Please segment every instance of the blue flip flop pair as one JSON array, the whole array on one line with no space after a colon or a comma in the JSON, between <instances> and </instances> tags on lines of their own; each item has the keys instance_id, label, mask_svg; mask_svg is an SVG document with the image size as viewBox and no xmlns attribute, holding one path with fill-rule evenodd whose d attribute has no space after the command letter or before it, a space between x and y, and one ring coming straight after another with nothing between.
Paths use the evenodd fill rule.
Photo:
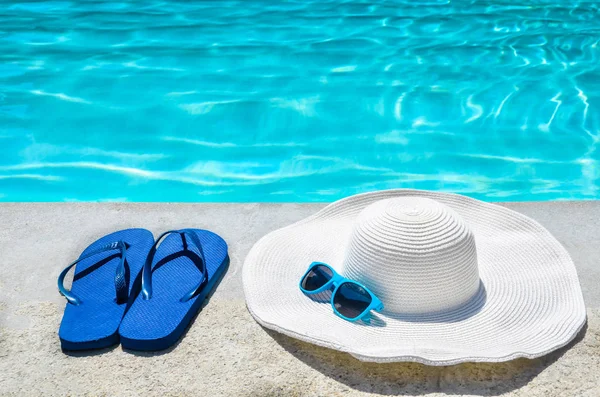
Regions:
<instances>
[{"instance_id":1,"label":"blue flip flop pair","mask_svg":"<svg viewBox=\"0 0 600 397\"><path fill-rule=\"evenodd\" d=\"M86 248L78 259L62 271L58 279L59 292L68 300L59 331L61 345L64 350L82 350L102 348L121 343L124 348L135 350L160 350L168 348L178 340L201 307L204 300L214 289L229 265L227 245L221 237L207 230L187 229L169 231L163 234L155 241L151 232L144 229L128 229L113 233L101 238ZM64 278L73 266L75 270L71 291L64 288Z\"/></svg>"}]
</instances>

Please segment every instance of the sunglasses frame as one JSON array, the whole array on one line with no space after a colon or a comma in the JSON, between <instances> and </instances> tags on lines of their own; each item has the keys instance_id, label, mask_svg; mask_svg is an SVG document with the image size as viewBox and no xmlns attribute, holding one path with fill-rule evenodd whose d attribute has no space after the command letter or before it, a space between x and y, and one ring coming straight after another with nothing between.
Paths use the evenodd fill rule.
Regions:
<instances>
[{"instance_id":1,"label":"sunglasses frame","mask_svg":"<svg viewBox=\"0 0 600 397\"><path fill-rule=\"evenodd\" d=\"M312 295L320 293L324 291L333 289L331 296L330 302L334 312L338 316L347 321L354 322L361 320L366 323L369 323L372 309L378 312L383 311L384 306L380 299L375 296L367 287L353 280L348 279L342 276L338 273L329 265L325 263L316 261L311 263L308 269L301 278L299 283L299 287L302 292L307 295ZM353 318L349 318L343 315L335 308L334 301L335 294L337 293L340 286L346 283L354 284L364 289L371 296L371 302L367 308L359 315ZM322 266L326 267L332 272L332 278L321 287L313 291L309 291L303 288L302 284L307 275L317 266Z\"/></svg>"}]
</instances>

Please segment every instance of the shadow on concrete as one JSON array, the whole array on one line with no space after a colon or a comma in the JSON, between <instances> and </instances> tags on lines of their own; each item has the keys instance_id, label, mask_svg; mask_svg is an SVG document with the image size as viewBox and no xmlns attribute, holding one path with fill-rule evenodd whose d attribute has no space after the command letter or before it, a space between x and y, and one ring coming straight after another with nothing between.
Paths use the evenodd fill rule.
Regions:
<instances>
[{"instance_id":1,"label":"shadow on concrete","mask_svg":"<svg viewBox=\"0 0 600 397\"><path fill-rule=\"evenodd\" d=\"M108 353L116 349L118 345L114 345L112 346L100 349L90 350L66 350L61 348L61 351L66 355L73 357L87 357L96 356Z\"/></svg>"},{"instance_id":2,"label":"shadow on concrete","mask_svg":"<svg viewBox=\"0 0 600 397\"><path fill-rule=\"evenodd\" d=\"M270 330L265 329L270 336L287 351L304 363L325 375L358 391L391 396L410 395L421 395L429 393L440 392L452 395L467 395L497 396L523 387L549 366L556 361L569 349L583 339L587 330L587 323L574 340L566 346L546 356L535 359L518 359L502 363L466 363L449 366L436 367L415 363L377 363L361 362L349 354L313 345Z\"/></svg>"}]
</instances>

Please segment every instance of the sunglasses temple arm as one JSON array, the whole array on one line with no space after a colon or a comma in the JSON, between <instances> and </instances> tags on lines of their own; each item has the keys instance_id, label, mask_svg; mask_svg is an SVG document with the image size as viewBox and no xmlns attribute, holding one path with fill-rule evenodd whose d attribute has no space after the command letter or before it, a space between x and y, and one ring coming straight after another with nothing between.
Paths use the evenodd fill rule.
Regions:
<instances>
[{"instance_id":1,"label":"sunglasses temple arm","mask_svg":"<svg viewBox=\"0 0 600 397\"><path fill-rule=\"evenodd\" d=\"M375 300L370 308L368 308L365 312L360 318L360 320L367 324L369 324L371 319L371 310L374 310L380 312L384 307L383 303L377 298L375 296Z\"/></svg>"}]
</instances>

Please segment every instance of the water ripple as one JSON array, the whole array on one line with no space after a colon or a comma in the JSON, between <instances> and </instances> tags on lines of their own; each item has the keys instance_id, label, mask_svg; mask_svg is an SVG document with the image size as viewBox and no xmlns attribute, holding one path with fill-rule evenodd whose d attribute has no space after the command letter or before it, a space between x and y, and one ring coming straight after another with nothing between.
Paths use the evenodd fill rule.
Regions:
<instances>
[{"instance_id":1,"label":"water ripple","mask_svg":"<svg viewBox=\"0 0 600 397\"><path fill-rule=\"evenodd\" d=\"M63 93L53 93L45 92L41 90L32 90L31 93L35 95L46 96L48 96L56 98L65 101L78 103L89 104L92 103L84 99L67 95Z\"/></svg>"},{"instance_id":2,"label":"water ripple","mask_svg":"<svg viewBox=\"0 0 600 397\"><path fill-rule=\"evenodd\" d=\"M489 200L534 200L600 198L600 5L594 1L509 0L421 1L418 7L409 0L266 2L257 0L184 2L143 0L134 2L90 1L11 2L0 13L0 200L259 201L326 201L367 190L398 187L421 188L458 192Z\"/></svg>"}]
</instances>

